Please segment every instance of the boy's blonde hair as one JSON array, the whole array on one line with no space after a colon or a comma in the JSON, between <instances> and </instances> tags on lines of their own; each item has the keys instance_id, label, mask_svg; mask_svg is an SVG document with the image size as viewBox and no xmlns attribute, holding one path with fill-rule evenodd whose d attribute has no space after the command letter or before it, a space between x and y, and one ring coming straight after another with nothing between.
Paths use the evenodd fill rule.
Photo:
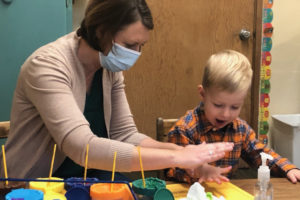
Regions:
<instances>
[{"instance_id":1,"label":"boy's blonde hair","mask_svg":"<svg viewBox=\"0 0 300 200\"><path fill-rule=\"evenodd\" d=\"M251 84L252 74L252 70L251 65L248 59L242 54L236 51L232 50L224 50L212 55L207 62L204 72L202 83L204 89L208 89L213 87L222 91L226 91L231 93L243 91L248 90Z\"/></svg>"}]
</instances>

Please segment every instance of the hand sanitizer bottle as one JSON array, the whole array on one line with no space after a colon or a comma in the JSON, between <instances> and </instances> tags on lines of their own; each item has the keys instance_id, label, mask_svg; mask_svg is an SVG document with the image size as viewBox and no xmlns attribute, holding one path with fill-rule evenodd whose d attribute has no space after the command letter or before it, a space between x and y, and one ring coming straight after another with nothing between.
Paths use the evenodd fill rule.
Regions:
<instances>
[{"instance_id":1,"label":"hand sanitizer bottle","mask_svg":"<svg viewBox=\"0 0 300 200\"><path fill-rule=\"evenodd\" d=\"M273 198L273 188L271 183L270 182L270 170L268 166L266 164L266 159L273 160L273 157L270 155L263 152L261 152L260 155L261 155L262 163L258 170L258 181L255 186L255 192L254 190L255 200L272 200Z\"/></svg>"}]
</instances>

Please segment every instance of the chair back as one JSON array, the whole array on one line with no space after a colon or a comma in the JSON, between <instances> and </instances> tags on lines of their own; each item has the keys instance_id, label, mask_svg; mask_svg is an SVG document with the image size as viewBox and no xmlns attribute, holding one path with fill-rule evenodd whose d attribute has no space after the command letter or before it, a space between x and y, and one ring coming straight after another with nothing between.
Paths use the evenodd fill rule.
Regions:
<instances>
[{"instance_id":1,"label":"chair back","mask_svg":"<svg viewBox=\"0 0 300 200\"><path fill-rule=\"evenodd\" d=\"M158 117L156 122L157 136L157 140L163 142L167 142L168 140L168 133L169 131L172 127L178 120L179 119L164 119L160 117Z\"/></svg>"},{"instance_id":2,"label":"chair back","mask_svg":"<svg viewBox=\"0 0 300 200\"><path fill-rule=\"evenodd\" d=\"M157 140L161 142L167 142L168 140L168 133L169 131L176 122L179 119L164 119L160 117L158 118L157 118L156 122ZM157 177L163 180L165 180L165 170L158 170L157 173Z\"/></svg>"}]
</instances>

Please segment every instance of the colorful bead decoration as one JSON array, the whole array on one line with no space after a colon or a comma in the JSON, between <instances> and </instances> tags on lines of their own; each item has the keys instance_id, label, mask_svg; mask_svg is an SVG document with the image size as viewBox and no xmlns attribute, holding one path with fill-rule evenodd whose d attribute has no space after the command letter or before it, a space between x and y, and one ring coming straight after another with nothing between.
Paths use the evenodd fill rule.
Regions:
<instances>
[{"instance_id":1,"label":"colorful bead decoration","mask_svg":"<svg viewBox=\"0 0 300 200\"><path fill-rule=\"evenodd\" d=\"M272 45L272 38L274 28L271 23L273 19L273 13L272 9L273 4L273 0L263 0L263 30L261 62L260 81L260 96L259 119L259 141L264 144L268 144L268 138L269 126L268 122L269 116L269 111L268 107L270 102L269 94L271 89L270 79L271 75L271 66L270 66L272 59L271 53Z\"/></svg>"}]
</instances>

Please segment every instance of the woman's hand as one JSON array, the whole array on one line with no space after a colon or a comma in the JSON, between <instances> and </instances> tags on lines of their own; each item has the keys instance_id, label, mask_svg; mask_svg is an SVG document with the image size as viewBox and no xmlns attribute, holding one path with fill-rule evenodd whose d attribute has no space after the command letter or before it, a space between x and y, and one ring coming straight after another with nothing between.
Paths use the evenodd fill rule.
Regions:
<instances>
[{"instance_id":1,"label":"woman's hand","mask_svg":"<svg viewBox=\"0 0 300 200\"><path fill-rule=\"evenodd\" d=\"M224 142L221 142L217 143L212 143L208 144L204 143L197 145L188 145L183 148L184 149L177 150L177 152L175 156L176 161L176 167L187 169L194 169L206 163L212 162L220 159L225 156L225 152L232 151L233 147L233 143Z\"/></svg>"},{"instance_id":2,"label":"woman's hand","mask_svg":"<svg viewBox=\"0 0 300 200\"><path fill-rule=\"evenodd\" d=\"M230 166L224 168L218 167L217 167L207 164L205 164L201 166L194 170L191 170L187 169L186 171L191 177L200 179L197 181L200 183L204 182L202 181L215 182L219 184L220 184L223 182L228 182L229 180L226 176L222 175L227 173L233 168Z\"/></svg>"},{"instance_id":3,"label":"woman's hand","mask_svg":"<svg viewBox=\"0 0 300 200\"><path fill-rule=\"evenodd\" d=\"M232 151L233 147L233 143L223 142L213 143L208 144L204 143L197 145L188 145L184 147L173 148L169 149L159 148L149 148L151 145L144 143L140 150L143 160L143 166L144 170L155 170L169 168L174 168L176 167L184 169L193 169L197 168L206 163L215 161L220 159L225 156L225 152ZM131 166L131 171L136 171L140 170L140 162L139 155L137 150L135 150L134 155Z\"/></svg>"}]
</instances>

